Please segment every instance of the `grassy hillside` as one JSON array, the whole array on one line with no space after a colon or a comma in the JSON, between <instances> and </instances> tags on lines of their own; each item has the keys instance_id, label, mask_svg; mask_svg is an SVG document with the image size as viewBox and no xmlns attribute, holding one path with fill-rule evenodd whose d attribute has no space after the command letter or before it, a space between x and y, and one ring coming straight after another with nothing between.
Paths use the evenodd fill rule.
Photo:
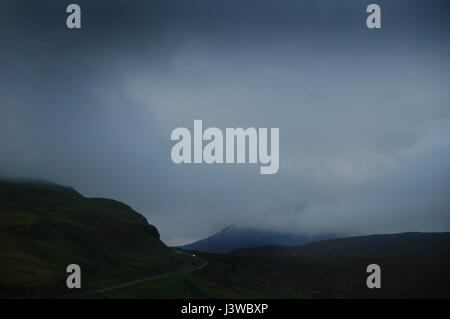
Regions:
<instances>
[{"instance_id":1,"label":"grassy hillside","mask_svg":"<svg viewBox=\"0 0 450 319\"><path fill-rule=\"evenodd\" d=\"M406 233L398 234L366 236L321 241L304 245L299 247L266 247L251 249L245 249L232 252L230 258L234 258L242 271L277 286L303 290L311 296L331 298L335 297L344 298L411 298L450 297L450 233ZM373 263L380 265L382 276L382 288L371 290L366 288L366 266Z\"/></svg>"},{"instance_id":2,"label":"grassy hillside","mask_svg":"<svg viewBox=\"0 0 450 319\"><path fill-rule=\"evenodd\" d=\"M318 241L297 247L276 246L242 249L225 254L200 253L209 263L207 267L192 273L185 273L97 294L80 296L88 298L311 298L405 298L450 297L450 233L407 233L400 234L365 236ZM84 197L71 188L40 181L0 181L0 297L29 296L63 296L74 292L66 288L66 265L74 263L81 265L83 291L87 292L152 276L178 272L196 267L199 261L187 254L177 253L163 244L155 227L148 224L145 218L124 204L113 200ZM382 274L382 289L370 290L366 287L366 266L373 263L380 264Z\"/></svg>"},{"instance_id":3,"label":"grassy hillside","mask_svg":"<svg viewBox=\"0 0 450 319\"><path fill-rule=\"evenodd\" d=\"M309 297L310 295L299 290L286 286L275 285L264 279L256 277L242 268L241 260L236 259L225 254L202 253L199 255L209 261L208 266L199 271L154 281L147 282L117 290L96 294L83 296L83 298L155 298L159 299L168 298L180 298L184 299L199 298L294 298Z\"/></svg>"},{"instance_id":4,"label":"grassy hillside","mask_svg":"<svg viewBox=\"0 0 450 319\"><path fill-rule=\"evenodd\" d=\"M159 240L159 233L155 227L148 224L145 218L123 203L107 199L84 197L71 188L43 181L22 181L0 180L0 296L40 296L71 293L66 287L65 282L67 277L66 268L68 264L80 264L82 271L82 290L90 290L140 278L180 270L192 266L196 261L182 255L176 254Z\"/></svg>"},{"instance_id":5,"label":"grassy hillside","mask_svg":"<svg viewBox=\"0 0 450 319\"><path fill-rule=\"evenodd\" d=\"M239 250L226 254L215 254L201 253L200 256L208 260L210 265L198 272L147 283L90 297L137 298L433 298L450 298L450 254L449 233L411 233L405 234L367 236L322 241L297 247L264 247ZM379 264L381 268L382 288L371 290L366 287L366 266L373 263Z\"/></svg>"},{"instance_id":6,"label":"grassy hillside","mask_svg":"<svg viewBox=\"0 0 450 319\"><path fill-rule=\"evenodd\" d=\"M321 240L295 247L277 246L273 246L239 249L232 252L232 255L237 256L255 257L260 256L277 258L281 256L288 257L300 256L309 257L320 257L365 258L394 257L441 252L450 249L450 232L436 233L429 233L411 232L409 233L387 234L349 237L327 240Z\"/></svg>"}]
</instances>

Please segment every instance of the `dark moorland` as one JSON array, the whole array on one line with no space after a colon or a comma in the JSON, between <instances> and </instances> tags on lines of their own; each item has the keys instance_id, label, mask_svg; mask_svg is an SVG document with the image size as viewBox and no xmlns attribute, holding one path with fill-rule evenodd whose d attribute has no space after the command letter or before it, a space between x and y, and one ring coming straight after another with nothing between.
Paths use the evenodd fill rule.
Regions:
<instances>
[{"instance_id":1,"label":"dark moorland","mask_svg":"<svg viewBox=\"0 0 450 319\"><path fill-rule=\"evenodd\" d=\"M199 262L176 253L161 242L156 228L148 223L144 217L121 202L99 198L85 198L73 189L48 182L40 181L1 180L0 188L0 296L50 296L70 293L66 287L66 267L70 264L79 264L82 270L82 290L91 290L141 278L195 267Z\"/></svg>"},{"instance_id":2,"label":"dark moorland","mask_svg":"<svg viewBox=\"0 0 450 319\"><path fill-rule=\"evenodd\" d=\"M142 216L124 204L113 200L84 197L71 188L43 181L1 180L0 188L0 297L61 297L73 293L65 287L67 264L78 263L82 269L82 297L87 298L413 298L450 297L450 233L410 233L364 236L316 241L297 247L273 246L239 249L223 254L190 251L186 254L168 247L160 241L158 231ZM366 286L366 266L373 263L380 264L382 271L382 288L370 290ZM96 290L135 280L165 274L174 274L163 278L101 293L90 294ZM176 274L199 266L199 258L191 258L190 254L196 254L209 262L206 267L191 273Z\"/></svg>"}]
</instances>

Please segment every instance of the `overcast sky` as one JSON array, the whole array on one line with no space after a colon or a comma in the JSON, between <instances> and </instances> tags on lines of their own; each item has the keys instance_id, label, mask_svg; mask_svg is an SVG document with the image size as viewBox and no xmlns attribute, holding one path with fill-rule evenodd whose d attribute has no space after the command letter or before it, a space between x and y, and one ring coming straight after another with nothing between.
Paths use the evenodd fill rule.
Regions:
<instances>
[{"instance_id":1,"label":"overcast sky","mask_svg":"<svg viewBox=\"0 0 450 319\"><path fill-rule=\"evenodd\" d=\"M228 0L156 1L8 1L0 2L0 175L43 178L74 187L84 195L113 198L131 205L160 230L163 241L170 245L187 243L206 236L231 224L290 232L314 234L324 232L359 234L411 231L450 231L450 3L446 1L377 1L382 11L382 30L368 30L365 24L367 5L373 1ZM171 131L177 127L193 128L193 119L203 119L203 127L280 127L280 171L274 175L259 175L259 165L174 165L170 159ZM72 2L78 3L82 10L82 30L67 30L65 7Z\"/></svg>"}]
</instances>

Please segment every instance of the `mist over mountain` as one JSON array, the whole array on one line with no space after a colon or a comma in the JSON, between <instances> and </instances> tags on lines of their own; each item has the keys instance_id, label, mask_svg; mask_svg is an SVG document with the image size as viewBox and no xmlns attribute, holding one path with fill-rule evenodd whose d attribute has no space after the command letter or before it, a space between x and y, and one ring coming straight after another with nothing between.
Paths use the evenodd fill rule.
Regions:
<instances>
[{"instance_id":1,"label":"mist over mountain","mask_svg":"<svg viewBox=\"0 0 450 319\"><path fill-rule=\"evenodd\" d=\"M72 188L41 180L0 180L0 297L61 296L73 293L66 288L66 265L76 263L82 268L82 291L85 297L130 298L303 298L412 298L449 297L450 233L416 233L386 234L330 239L322 239L327 236L303 236L259 230L236 225L232 225L202 241L184 247L204 251L227 251L242 246L258 245L258 247L237 249L225 254L200 252L204 267L199 268L198 255L169 248L160 241L158 230L147 222L145 218L126 204L110 199L84 197ZM371 291L365 286L367 264L381 264L384 288ZM111 288L97 294L98 288ZM158 278L149 281L148 276Z\"/></svg>"},{"instance_id":2,"label":"mist over mountain","mask_svg":"<svg viewBox=\"0 0 450 319\"><path fill-rule=\"evenodd\" d=\"M85 196L113 198L127 203L146 216L157 226L165 244L180 245L198 240L241 219L256 221L249 226L261 229L257 223L262 220L273 231L283 233L323 233L364 234L415 231L448 231L450 227L450 94L448 88L450 81L450 2L446 0L378 0L382 13L382 29L369 31L366 24L368 2L351 0L216 1L142 0L130 1L78 0L82 13L82 29L69 31L65 24L67 3L60 1L1 0L0 5L0 150L0 174L46 178L82 190ZM280 168L277 174L261 177L256 165L176 165L170 160L172 130L177 127L191 128L194 119L202 119L205 127L280 128Z\"/></svg>"},{"instance_id":3,"label":"mist over mountain","mask_svg":"<svg viewBox=\"0 0 450 319\"><path fill-rule=\"evenodd\" d=\"M180 248L191 250L197 250L201 252L208 252L223 253L242 248L266 246L272 245L297 246L314 241L326 239L335 238L337 235L327 234L311 236L257 229L258 228L240 227L236 225L232 225L204 239L182 246Z\"/></svg>"}]
</instances>

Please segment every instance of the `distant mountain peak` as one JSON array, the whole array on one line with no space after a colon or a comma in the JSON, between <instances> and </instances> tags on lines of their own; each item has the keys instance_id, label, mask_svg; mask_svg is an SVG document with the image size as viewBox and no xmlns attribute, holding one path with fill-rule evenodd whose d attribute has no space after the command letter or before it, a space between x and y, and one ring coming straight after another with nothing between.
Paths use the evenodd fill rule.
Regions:
<instances>
[{"instance_id":1,"label":"distant mountain peak","mask_svg":"<svg viewBox=\"0 0 450 319\"><path fill-rule=\"evenodd\" d=\"M298 246L307 243L319 240L335 238L337 236L333 234L324 234L312 236L303 234L296 234L265 230L244 226L240 226L237 224L232 224L212 235L206 238L180 247L180 248L191 250L197 250L203 252L208 252L223 253L242 248L258 247L275 245L294 246Z\"/></svg>"}]
</instances>

